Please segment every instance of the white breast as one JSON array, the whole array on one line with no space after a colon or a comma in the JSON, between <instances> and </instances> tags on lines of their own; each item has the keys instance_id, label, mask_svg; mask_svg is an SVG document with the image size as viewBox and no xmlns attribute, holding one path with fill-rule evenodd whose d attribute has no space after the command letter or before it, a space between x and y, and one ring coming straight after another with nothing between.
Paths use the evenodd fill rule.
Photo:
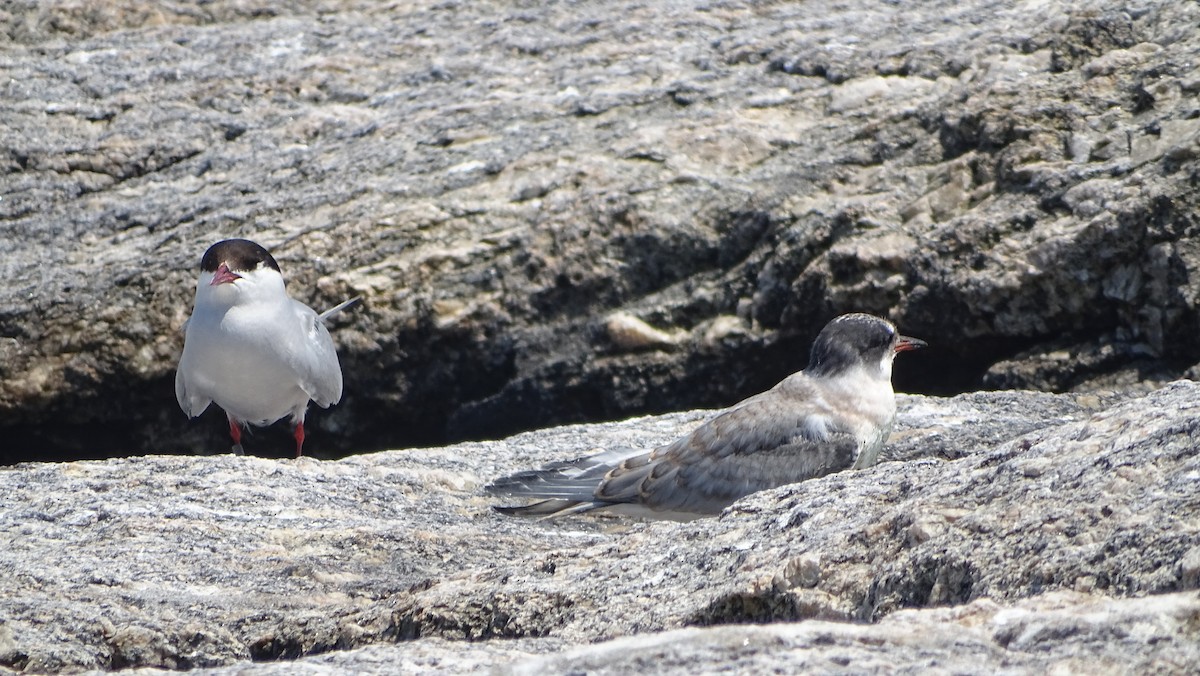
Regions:
<instances>
[{"instance_id":1,"label":"white breast","mask_svg":"<svg viewBox=\"0 0 1200 676\"><path fill-rule=\"evenodd\" d=\"M235 418L254 424L268 424L304 408L310 398L301 388L295 371L290 364L283 348L288 342L276 334L285 329L287 316L272 317L254 313L255 307L231 307L225 314L197 312L189 322L180 369L188 381L188 389L210 399Z\"/></svg>"},{"instance_id":2,"label":"white breast","mask_svg":"<svg viewBox=\"0 0 1200 676\"><path fill-rule=\"evenodd\" d=\"M889 378L880 378L879 373L861 369L854 369L828 382L828 402L837 401L837 406L833 408L852 430L860 443L858 456L852 469L861 469L871 466L877 462L880 452L893 427L896 413L895 395Z\"/></svg>"}]
</instances>

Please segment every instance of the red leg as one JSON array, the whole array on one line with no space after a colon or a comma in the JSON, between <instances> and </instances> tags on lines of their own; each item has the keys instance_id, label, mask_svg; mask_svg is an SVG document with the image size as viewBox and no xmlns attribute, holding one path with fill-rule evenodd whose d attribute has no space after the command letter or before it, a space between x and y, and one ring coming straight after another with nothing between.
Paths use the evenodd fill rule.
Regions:
<instances>
[{"instance_id":1,"label":"red leg","mask_svg":"<svg viewBox=\"0 0 1200 676\"><path fill-rule=\"evenodd\" d=\"M230 434L234 443L232 452L237 455L242 455L244 451L241 445L241 428L239 423L234 418L227 416L229 424Z\"/></svg>"},{"instance_id":2,"label":"red leg","mask_svg":"<svg viewBox=\"0 0 1200 676\"><path fill-rule=\"evenodd\" d=\"M294 429L294 435L296 442L296 458L300 458L302 454L302 447L305 437L303 422L299 422Z\"/></svg>"}]
</instances>

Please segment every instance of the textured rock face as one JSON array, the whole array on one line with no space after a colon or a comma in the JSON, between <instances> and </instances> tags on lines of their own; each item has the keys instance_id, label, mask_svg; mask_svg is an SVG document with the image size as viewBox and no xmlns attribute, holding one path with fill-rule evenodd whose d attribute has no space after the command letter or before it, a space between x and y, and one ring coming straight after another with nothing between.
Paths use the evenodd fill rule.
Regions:
<instances>
[{"instance_id":1,"label":"textured rock face","mask_svg":"<svg viewBox=\"0 0 1200 676\"><path fill-rule=\"evenodd\" d=\"M648 636L637 636L577 648L563 653L504 665L498 673L531 675L553 673L632 674L652 664L656 673L691 674L729 669L744 673L818 672L825 673L971 673L1004 671L1011 673L1044 673L1048 671L1103 673L1183 673L1194 668L1195 651L1182 641L1196 632L1187 626L1200 604L1195 594L1171 594L1149 600L1085 600L1071 594L1052 595L1006 608L985 600L953 609L902 611L873 626L821 622L676 630Z\"/></svg>"},{"instance_id":2,"label":"textured rock face","mask_svg":"<svg viewBox=\"0 0 1200 676\"><path fill-rule=\"evenodd\" d=\"M905 670L987 668L1181 671L1200 660L1200 492L1195 491L1200 471L1200 386L1183 380L1147 395L983 393L948 398L902 396L897 430L880 465L749 496L715 518L686 523L645 523L605 517L526 522L494 514L479 486L499 474L620 444L650 447L676 437L705 418L705 411L527 433L507 440L355 456L336 461L170 456L14 466L0 471L0 665L37 672L126 667L250 669L249 661L304 659L254 669L392 673L400 665L453 672L493 665L522 674L584 670L619 674L648 658L674 673L694 673L700 664L867 671L885 663Z\"/></svg>"},{"instance_id":3,"label":"textured rock face","mask_svg":"<svg viewBox=\"0 0 1200 676\"><path fill-rule=\"evenodd\" d=\"M716 4L666 0L647 4L447 2L202 3L10 3L0 10L3 124L0 139L0 425L6 460L138 452L211 452L228 446L218 413L189 425L171 400L171 379L199 255L221 236L249 236L272 248L298 297L320 307L360 293L367 303L336 328L348 384L342 406L312 415L309 449L325 456L502 433L564 421L727 403L768 386L805 363L808 342L828 317L849 309L881 313L938 347L896 373L904 388L947 393L984 385L1062 390L1107 384L1129 386L1181 373L1196 361L1198 132L1197 5L1165 0L1122 11L1097 0L1036 3L934 2L911 7L870 2ZM286 436L264 432L252 452L286 454Z\"/></svg>"}]
</instances>

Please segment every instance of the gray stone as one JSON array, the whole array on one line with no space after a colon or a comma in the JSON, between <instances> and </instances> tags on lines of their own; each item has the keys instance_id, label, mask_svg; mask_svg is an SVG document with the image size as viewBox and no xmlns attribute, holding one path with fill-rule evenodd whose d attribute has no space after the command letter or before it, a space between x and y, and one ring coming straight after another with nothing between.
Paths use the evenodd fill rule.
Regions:
<instances>
[{"instance_id":1,"label":"gray stone","mask_svg":"<svg viewBox=\"0 0 1200 676\"><path fill-rule=\"evenodd\" d=\"M897 434L881 464L749 496L716 517L687 523L580 517L539 522L495 515L480 486L497 475L615 445L651 447L703 421L706 411L535 431L499 441L353 456L337 461L161 456L56 464L21 464L0 470L0 665L35 672L125 668L388 673L404 668L450 672L477 669L622 672L660 658L668 674L749 664L764 668L870 670L881 664L908 671L1084 669L1182 672L1199 660L1197 570L1200 385L1184 380L1145 395L981 393L949 398L901 396Z\"/></svg>"},{"instance_id":2,"label":"gray stone","mask_svg":"<svg viewBox=\"0 0 1200 676\"><path fill-rule=\"evenodd\" d=\"M201 670L213 675L241 673L270 674L408 673L463 673L490 668L494 674L625 674L652 671L657 674L737 673L912 673L916 674L991 673L1187 673L1195 667L1197 635L1193 619L1200 608L1200 598L1193 592L1169 594L1140 599L1106 599L1062 591L1004 606L985 598L957 607L900 611L873 626L819 621L679 629L620 638L537 655L530 653L547 647L529 639L464 644L425 638L396 646L376 646L309 657L293 662ZM135 670L139 674L168 674L158 669Z\"/></svg>"},{"instance_id":3,"label":"gray stone","mask_svg":"<svg viewBox=\"0 0 1200 676\"><path fill-rule=\"evenodd\" d=\"M346 373L346 397L338 408L313 413L307 449L322 457L501 435L557 423L726 404L767 387L804 364L809 341L832 314L853 310L881 313L937 348L898 367L897 380L908 390L949 394L978 388L1151 389L1200 361L1196 93L1200 11L1195 3L1153 0L1123 11L1102 0L1052 0L1035 6L941 0L913 6L856 0L826 5L658 0L650 3L332 2L83 3L10 1L1 10L0 241L0 427L3 461L171 452L212 453L228 446L219 412L189 424L169 395L198 257L218 237L248 235L274 250L297 298L319 308L359 293L367 302L334 328ZM250 452L285 455L288 439L276 429L251 440Z\"/></svg>"},{"instance_id":4,"label":"gray stone","mask_svg":"<svg viewBox=\"0 0 1200 676\"><path fill-rule=\"evenodd\" d=\"M501 666L497 674L627 674L648 671L665 674L693 674L735 670L740 673L939 673L1149 673L1184 673L1194 668L1196 629L1189 625L1200 606L1196 593L1163 595L1149 599L1097 599L1068 593L1050 595L1004 607L985 599L954 608L899 611L875 625L811 622L681 629L655 634L622 638Z\"/></svg>"}]
</instances>

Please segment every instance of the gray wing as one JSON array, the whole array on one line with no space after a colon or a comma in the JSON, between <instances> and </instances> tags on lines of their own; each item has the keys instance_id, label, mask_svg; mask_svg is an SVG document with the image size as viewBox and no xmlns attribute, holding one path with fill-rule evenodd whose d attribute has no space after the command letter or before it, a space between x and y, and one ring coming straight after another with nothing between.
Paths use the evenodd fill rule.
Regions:
<instances>
[{"instance_id":1,"label":"gray wing","mask_svg":"<svg viewBox=\"0 0 1200 676\"><path fill-rule=\"evenodd\" d=\"M629 459L611 471L595 492L595 498L610 502L637 502L657 511L715 514L738 499L755 492L821 476L851 467L858 452L859 442L849 431L830 425L812 425L802 411L770 397L748 402L715 418L685 437L642 456Z\"/></svg>"},{"instance_id":2,"label":"gray wing","mask_svg":"<svg viewBox=\"0 0 1200 676\"><path fill-rule=\"evenodd\" d=\"M302 339L295 344L289 352L289 360L298 375L300 386L318 405L324 408L338 402L342 396L343 380L335 346L323 320L326 315L320 315L303 303L293 300L293 308L303 330ZM343 308L345 303L334 310Z\"/></svg>"},{"instance_id":3,"label":"gray wing","mask_svg":"<svg viewBox=\"0 0 1200 676\"><path fill-rule=\"evenodd\" d=\"M182 361L177 367L175 382L175 392L179 406L189 418L194 418L202 414L210 404L211 400L189 392L184 365Z\"/></svg>"},{"instance_id":4,"label":"gray wing","mask_svg":"<svg viewBox=\"0 0 1200 676\"><path fill-rule=\"evenodd\" d=\"M211 399L206 398L196 393L194 388L190 388L188 383L189 361L189 353L187 349L187 328L191 321L190 316L183 326L183 330L185 337L185 347L177 367L175 379L175 392L179 406L189 418L195 418L202 414L211 403Z\"/></svg>"},{"instance_id":5,"label":"gray wing","mask_svg":"<svg viewBox=\"0 0 1200 676\"><path fill-rule=\"evenodd\" d=\"M489 487L492 492L524 497L542 497L545 501L524 507L500 508L501 512L531 516L549 516L605 508L629 512L655 512L665 516L715 514L739 498L754 492L820 476L851 467L859 448L856 437L813 409L813 394L806 379L792 377L770 391L751 398L722 413L679 440L646 453L610 452L500 479Z\"/></svg>"}]
</instances>

